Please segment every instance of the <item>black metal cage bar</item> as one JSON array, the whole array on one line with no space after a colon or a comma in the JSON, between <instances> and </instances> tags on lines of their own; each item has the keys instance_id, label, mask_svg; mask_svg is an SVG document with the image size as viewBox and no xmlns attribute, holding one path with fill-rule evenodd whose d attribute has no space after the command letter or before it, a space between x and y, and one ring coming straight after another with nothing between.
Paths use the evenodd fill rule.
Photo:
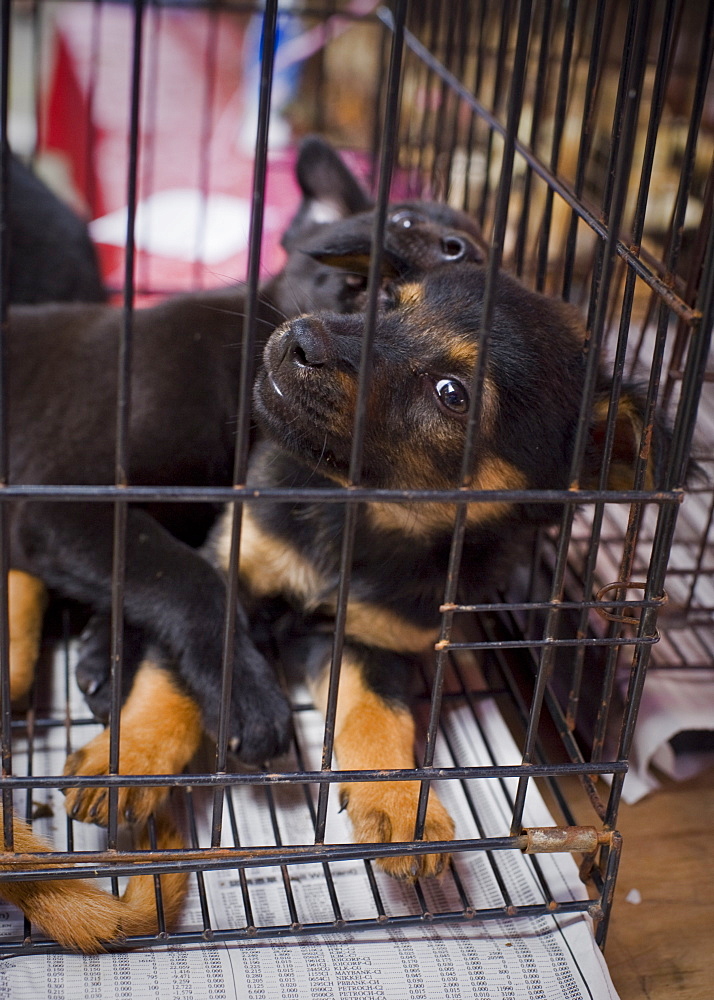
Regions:
<instances>
[{"instance_id":1,"label":"black metal cage bar","mask_svg":"<svg viewBox=\"0 0 714 1000\"><path fill-rule=\"evenodd\" d=\"M223 941L373 927L589 912L604 943L620 852L617 818L646 672L668 663L713 666L714 565L711 554L712 378L710 363L714 278L713 200L714 100L711 78L714 4L605 0L595 3L390 2L361 13L336 0L197 3L133 0L131 61L124 80L129 101L125 172L127 216L121 294L125 318L119 358L115 483L38 485L9 480L5 352L0 352L0 668L5 853L0 883L89 877L188 871L195 883L201 918L195 929L168 933L157 887L158 934L131 943ZM128 476L133 319L137 295L166 294L154 260L135 246L138 203L153 193L163 154L152 133L161 116L162 38L175 8L207 16L197 81L201 113L195 184L202 196L187 292L217 277L202 263L216 134L226 123L218 68L222 32L260 20L251 175L244 314L235 316L236 342L243 358L232 480L202 487L137 485ZM348 487L255 489L245 485L251 432L251 398L271 171L275 165L271 139L281 44L290 24L302 33L321 31L286 110L294 136L318 129L363 158L364 175L376 180L366 316ZM362 485L362 455L368 411L372 339L380 307L380 269L390 197L434 197L477 218L489 247L478 364L473 379L461 481L449 490L380 490ZM131 505L198 503L233 507L217 748L185 775L120 775L126 517ZM323 742L315 758L300 725L312 710L301 690L293 696L297 736L284 770L236 770L227 751L243 507L244 501L342 505L341 561ZM356 517L368 502L454 505L454 529L437 648L423 668L417 714L422 728L417 769L341 771L333 752ZM115 506L112 590L110 755L108 774L79 777L40 773L37 743L64 730L67 751L93 723L87 710L77 711L70 666L76 609L65 607L56 647L64 649L61 707L47 702L47 684L38 679L27 711L12 712L10 698L7 512L11 505L42 502ZM468 488L481 409L495 295L502 271L577 305L587 320L587 371L571 469L573 485L579 482L600 365L612 378L604 432L604 458L597 489L474 491ZM526 569L489 603L457 603L468 503L551 504L561 515L556 528L541 530ZM66 849L51 852L42 870L31 856L13 855L12 804L31 821L33 793L106 787L110 803L106 848L74 851L76 820L67 819ZM331 844L327 816L341 782L420 781L415 837L409 844ZM118 789L167 786L188 830L186 847L169 852L155 848L125 851L119 834ZM580 857L590 899L562 898L550 885L540 854L531 852L524 809L533 785L546 795L566 836L587 829L565 848ZM103 81L108 0L76 4L87 25L83 147L84 196L93 213L100 202L94 154ZM27 17L26 7L2 0L0 203L0 318L6 336L9 293L8 191L11 26ZM401 910L385 904L374 862L380 858L433 853L439 846L453 854L441 900L420 881ZM607 488L623 380L636 371L645 389L645 413L632 488ZM479 836L436 845L422 840L430 788L454 785ZM234 872L242 900L242 918L227 926L212 924L205 879L214 871ZM652 430L663 403L672 410L673 427L664 489L649 487L646 472ZM348 917L336 863L363 864L374 913ZM261 921L250 872L272 866L283 891L286 919ZM318 864L327 898L321 914L305 916L290 879L293 868ZM493 763L461 761L458 740L445 721L454 705L463 707ZM374 62L348 83L331 48L356 31ZM500 762L481 710L488 701L507 717L519 760ZM497 894L486 901L473 892L458 861L482 854ZM36 150L41 153L51 109L40 68L27 76L38 121ZM481 810L477 787L498 787L509 823L497 836ZM529 892L521 897L508 881L502 862L509 852L525 852ZM18 939L0 941L2 956L59 950L26 929ZM301 803L312 836L295 843L282 815L291 794ZM242 813L252 796L267 818L262 844L246 836ZM584 787L591 812L581 820L568 801L573 781ZM31 5L35 36L55 26L41 1ZM704 474L685 487L692 451ZM18 744L27 758L27 774L12 766ZM359 89L357 125L348 96Z\"/></svg>"}]
</instances>

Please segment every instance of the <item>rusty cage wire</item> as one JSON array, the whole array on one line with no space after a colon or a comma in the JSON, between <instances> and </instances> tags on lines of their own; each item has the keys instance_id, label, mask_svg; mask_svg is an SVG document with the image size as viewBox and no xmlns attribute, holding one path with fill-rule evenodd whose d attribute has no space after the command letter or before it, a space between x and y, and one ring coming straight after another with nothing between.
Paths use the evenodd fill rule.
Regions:
<instances>
[{"instance_id":1,"label":"rusty cage wire","mask_svg":"<svg viewBox=\"0 0 714 1000\"><path fill-rule=\"evenodd\" d=\"M714 283L712 224L714 105L711 82L714 5L667 0L571 2L386 2L381 6L325 0L202 3L136 0L122 6L131 25L130 57L124 76L129 131L121 164L130 208L147 188L163 150L147 138L158 105L161 37L168 17L193 13L205 47L196 81L205 120L204 149L213 123L218 26L261 16L263 36L252 182L245 330L255 319L267 179L270 173L269 114L276 45L293 24L322 34L286 112L296 132L321 132L364 156L374 188L378 242L391 185L407 197L429 197L466 210L478 220L490 246L488 289L504 266L529 286L575 302L588 322L590 350L618 375L636 373L646 387L650 415L664 404L672 416L674 432L663 489L567 491L540 499L564 505L561 524L541 534L528 567L486 605L464 607L455 602L457 575L445 580L441 638L432 664L425 664L418 716L423 724L420 766L410 775L430 784L460 784L481 834L449 845L455 857L480 851L500 889L488 902L469 894L454 864L437 896L417 883L403 912L385 912L371 862L399 847L329 843L324 820L331 786L337 780L381 780L379 773L340 772L327 753L316 767L298 738L291 761L283 772L234 770L223 749L187 774L167 779L193 838L185 851L141 854L123 847L114 808L105 851L81 853L87 873L118 877L144 869L159 874L179 865L195 874L203 917L198 929L131 942L225 940L415 923L587 911L596 919L598 941L604 944L620 850L616 819L646 670L677 665L712 667L713 566L709 538L712 522L711 369L707 369ZM241 507L250 395L246 390L237 419L236 479L207 489L137 487L126 481L131 327L136 296L167 291L137 256L130 209L121 300L125 309L115 486L35 486L7 481L7 435L0 437L0 510L17 501L110 502L115 506L114 697L120 693L123 547L127 504L149 501L229 501ZM56 615L54 642L65 677L53 683L63 705L49 708L46 683L39 680L27 711L10 712L6 618L3 614L2 784L8 849L10 805L32 821L38 796L80 780L44 772L32 749L49 731L74 748L93 720L72 694L71 637L75 612L64 607ZM38 127L32 152L41 153L52 119L46 87L46 5L3 0L2 140L8 125L9 67L27 77ZM555 811L559 838L579 857L590 900L561 898L542 872L539 850L553 850L553 833L523 830L526 793L536 782ZM460 755L442 722L455 705L466 707L482 740L490 740L479 710L488 698L502 709L518 747L518 762L475 766ZM86 163L84 195L91 208L96 130L91 111L108 61L101 21L110 2L52 4L81 12L89 39L86 100L71 128L82 138L76 161ZM245 913L235 924L209 925L203 875L216 869L239 881ZM373 887L374 913L350 917L344 909L335 862L364 861ZM270 867L284 887L286 917L261 924L255 917L249 870ZM321 863L327 900L321 912L306 917L291 892L291 866ZM261 799L272 820L261 844L241 844L236 794L245 789ZM497 782L511 809L510 827L493 836L479 814L478 785ZM353 559L353 510L375 494L358 487L320 493L319 500L344 505L343 566ZM282 801L297 794L313 819L312 841L293 844L280 822ZM502 857L526 850L537 898L509 889L501 875ZM67 849L50 855L52 878L76 877L73 820L67 819ZM22 938L2 941L2 955L58 950L26 929ZM31 23L32 58L14 65L15 23ZM684 472L693 441L703 473L683 498ZM207 193L212 182L200 148L185 151L195 160L196 186ZM576 816L568 800L574 781L584 786L590 814ZM4 513L0 540L3 608L7 597L7 521ZM83 779L107 787L153 783L151 776ZM0 880L38 878L38 872L16 861ZM12 763L18 741L28 748L25 771ZM212 817L205 840L197 832L199 810ZM364 414L356 414L355 454L359 456ZM458 515L451 554L457 566L461 540ZM469 493L445 494L463 510ZM337 601L345 608L350 582L346 577ZM366 55L346 59L345 41ZM434 756L439 731L449 753ZM295 717L309 710L298 692ZM3 140L2 177L7 178L7 146ZM419 823L411 850L421 851ZM10 307L2 284L2 314ZM186 281L199 279L200 263Z\"/></svg>"}]
</instances>

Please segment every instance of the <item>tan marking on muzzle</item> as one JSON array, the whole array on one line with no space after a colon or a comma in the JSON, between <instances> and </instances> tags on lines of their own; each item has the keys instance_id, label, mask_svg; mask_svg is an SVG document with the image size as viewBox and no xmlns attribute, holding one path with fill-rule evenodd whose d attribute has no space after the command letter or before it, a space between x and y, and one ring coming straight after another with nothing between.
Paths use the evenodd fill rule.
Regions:
<instances>
[{"instance_id":1,"label":"tan marking on muzzle","mask_svg":"<svg viewBox=\"0 0 714 1000\"><path fill-rule=\"evenodd\" d=\"M407 282L397 288L396 294L399 307L406 308L420 306L424 301L424 288L422 284L418 282Z\"/></svg>"}]
</instances>

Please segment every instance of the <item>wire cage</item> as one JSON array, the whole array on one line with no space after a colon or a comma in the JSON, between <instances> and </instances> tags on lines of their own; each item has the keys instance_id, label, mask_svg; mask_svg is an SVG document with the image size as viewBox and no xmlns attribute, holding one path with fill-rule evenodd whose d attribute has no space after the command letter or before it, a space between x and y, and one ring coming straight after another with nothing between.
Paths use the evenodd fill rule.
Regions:
<instances>
[{"instance_id":1,"label":"wire cage","mask_svg":"<svg viewBox=\"0 0 714 1000\"><path fill-rule=\"evenodd\" d=\"M29 109L26 151L40 163L59 148L92 219L113 214L108 178L124 199L122 238L100 246L106 279L125 312L116 485L31 486L7 479L7 443L0 452L3 510L16 501L111 502L116 508L111 776L63 777L61 757L98 730L72 678L76 609L59 603L28 706L10 711L6 618L3 614L3 793L6 851L12 852L11 807L39 829L48 817L55 848L41 871L24 856L5 855L0 881L190 871L195 896L189 928L167 933L157 894L157 935L136 938L131 945L291 937L404 926L590 914L604 944L620 852L617 816L646 669L712 666L713 563L708 542L712 523L711 370L707 370L714 284L712 217L714 126L711 76L714 6L677 1L465 2L250 2L19 3L3 0L3 137L22 94ZM635 489L560 491L542 500L563 505L559 525L540 533L527 562L501 593L479 607L458 605L456 574L445 579L440 642L423 666L417 705L420 748L415 771L343 772L331 756L335 701L325 726L301 688L292 691L296 736L290 757L262 771L234 767L224 748L204 750L187 774L155 777L118 775L125 515L127 505L151 501L233 503L248 499L241 450L250 407L249 385L239 406L235 480L199 488L137 487L124 479L132 315L149 298L226 282L226 271L206 264L209 197L229 188L236 163L243 166L243 197L252 209L248 241L229 265L231 279L246 281L246 330L254 322L261 266L277 244L270 200L298 136L321 132L350 154L376 198L374 247L383 239L387 197L436 199L474 216L488 241L487 291L505 268L528 286L577 304L589 329L588 349L617 379L636 376L644 387L650 430L658 408L668 409L673 430L664 486L648 490L642 465ZM185 848L136 851L125 839L114 796L105 842L87 848L86 825L64 816L61 791L81 786L167 785L188 832ZM420 779L423 790L413 843L353 844L333 835L338 782ZM396 888L374 865L377 857L433 851L421 839L427 795L436 785L469 832L448 845L454 861L441 879ZM167 268L134 210L165 187L182 185L201 193L183 261ZM358 484L319 499L344 506L343 566L354 559L351 511L375 495ZM26 925L1 939L3 956L60 950ZM234 884L241 903L216 915L209 904L213 879ZM561 869L558 850L576 855L589 896L575 894ZM683 492L692 440L702 474ZM365 881L370 904L352 902L351 879ZM9 550L4 520L1 576L5 601ZM338 622L350 594L348 573L338 595ZM456 566L462 542L457 514L452 553ZM337 630L333 668L336 686L342 635ZM460 510L477 496L445 495ZM569 801L578 783L588 810ZM377 285L366 299L375 321ZM253 103L234 99L240 81Z\"/></svg>"}]
</instances>

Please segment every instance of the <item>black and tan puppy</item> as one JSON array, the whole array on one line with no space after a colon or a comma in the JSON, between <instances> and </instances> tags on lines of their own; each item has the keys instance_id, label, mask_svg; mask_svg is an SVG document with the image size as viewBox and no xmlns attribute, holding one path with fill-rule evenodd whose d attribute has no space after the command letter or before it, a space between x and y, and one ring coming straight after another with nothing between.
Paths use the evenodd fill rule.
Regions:
<instances>
[{"instance_id":1,"label":"black and tan puppy","mask_svg":"<svg viewBox=\"0 0 714 1000\"><path fill-rule=\"evenodd\" d=\"M335 747L341 769L413 767L414 727L408 704L416 657L434 647L455 509L447 503L396 505L372 502L360 506L337 711ZM374 487L444 489L459 485L469 391L478 354L485 272L474 259L434 268L416 281L394 284L378 316L363 466L363 484ZM488 353L476 453L467 486L476 490L567 489L584 379L583 330L569 307L527 290L505 275L500 275ZM324 313L287 323L268 339L255 391L257 413L268 438L254 449L249 480L254 487L327 486L346 483L364 322L362 315ZM343 513L337 504L253 502L244 509L240 570L249 612L265 624L266 608L277 608L273 624L285 666L306 672L318 703L324 706L339 569ZM121 771L143 773L184 766L192 754L205 723L193 697L164 668L143 662L121 717ZM469 503L459 599L468 603L489 597L521 557L521 545L538 525L551 523L558 515L551 506L501 502ZM348 783L342 791L358 842L407 841L412 838L419 790L417 782ZM612 466L612 486L625 486L640 448L642 420L638 395L627 389L621 398ZM581 485L593 485L600 467L607 379L601 378ZM436 854L389 859L383 865L391 874L404 879L439 873L446 858ZM452 821L432 792L424 834L427 840L447 841L453 834ZM120 791L120 808L142 818L162 799L160 790ZM105 806L101 790L69 793L70 806L80 815L100 819ZM106 739L75 757L84 772L107 767ZM228 540L227 517L208 545L211 559L225 567ZM156 725L156 715L172 699L166 715L177 732Z\"/></svg>"},{"instance_id":2,"label":"black and tan puppy","mask_svg":"<svg viewBox=\"0 0 714 1000\"><path fill-rule=\"evenodd\" d=\"M35 303L69 301L100 302L106 298L95 252L85 224L13 155L9 163L8 224L9 257L8 296L12 303ZM119 898L106 892L90 879L45 880L31 883L3 882L1 897L20 906L33 924L69 949L93 952L130 936L156 933L159 928L154 877L143 875L129 880L125 893ZM39 579L12 570L9 576L14 694L23 693L30 683L39 641L40 617L45 601L45 587ZM178 916L187 880L186 874L162 876L165 925L172 926ZM13 844L15 852L42 855L53 849L17 817L13 817ZM181 846L181 840L167 816L157 817L157 848L169 849ZM0 871L10 867L0 863Z\"/></svg>"},{"instance_id":3,"label":"black and tan puppy","mask_svg":"<svg viewBox=\"0 0 714 1000\"><path fill-rule=\"evenodd\" d=\"M414 767L414 727L408 704L417 655L434 648L438 635L455 512L452 504L366 502L359 506L335 728L335 750L341 770ZM437 490L458 488L474 370L479 355L485 272L477 263L462 262L436 268L417 281L395 286L377 320L361 483L372 488ZM476 451L466 486L474 490L562 490L570 488L570 465L584 382L583 328L571 307L527 290L505 274L499 275L479 416ZM365 317L325 313L292 321L270 336L255 389L256 412L268 439L254 451L248 482L255 487L326 487L347 482ZM239 570L257 616L278 597L292 610L274 626L282 632L281 659L307 676L318 704L325 706L340 563L344 509L340 504L254 502L245 505ZM501 501L469 503L458 596L466 604L488 600L513 569L536 526L553 523L559 515L557 507ZM406 841L413 839L419 783L346 783L341 792L359 842ZM612 486L629 487L642 433L641 401L628 387L621 397L610 477ZM602 461L602 430L606 416L607 380L601 377L581 486L595 486ZM438 874L445 859L437 854L386 859L383 866L399 878ZM425 840L448 840L454 831L451 821L432 790L424 834ZM214 540L217 562L227 565L227 526Z\"/></svg>"},{"instance_id":4,"label":"black and tan puppy","mask_svg":"<svg viewBox=\"0 0 714 1000\"><path fill-rule=\"evenodd\" d=\"M231 480L241 367L241 317L245 306L242 288L181 296L135 313L128 476L131 484L195 486L228 485ZM116 361L123 312L106 306L49 306L13 310L9 334L11 481L15 483L110 484L114 478ZM127 651L138 662L148 642L158 642L176 663L183 680L202 702L209 731L214 729L220 689L220 656L224 593L223 580L194 553L218 513L211 505L178 504L129 509L128 523L126 619L129 630ZM16 504L11 511L11 651L13 696L21 696L31 681L39 633L40 581L59 594L79 600L104 616L93 623L79 672L99 714L107 708L107 612L111 574L111 507L49 504ZM304 200L284 239L288 257L284 270L262 288L257 323L258 355L271 330L288 316L325 307L347 313L363 305L372 218L368 197L332 149L317 138L304 142L297 164ZM468 217L440 206L400 204L393 208L384 240L388 270L405 278L443 260L459 259L466 245L460 230L474 228ZM283 698L247 639L240 639L236 668L245 674L232 713L230 740L246 759L262 760L283 747L290 717ZM324 256L336 261L348 245L359 268L352 274L321 262Z\"/></svg>"},{"instance_id":5,"label":"black and tan puppy","mask_svg":"<svg viewBox=\"0 0 714 1000\"><path fill-rule=\"evenodd\" d=\"M192 756L204 729L214 732L220 699L220 667L225 598L224 578L195 551L218 512L208 505L131 506L128 517L125 664L128 696L123 709L119 769L122 774L161 774L178 772ZM135 314L129 482L159 485L223 485L230 483L240 371L241 288L178 298ZM11 481L15 483L110 483L113 479L117 347L122 320L120 311L98 305L14 310L9 331ZM11 683L13 697L20 697L31 683L39 634L45 584L59 594L81 600L96 612L80 663L85 688L91 688L96 710L106 710L109 656L107 619L111 573L111 506L100 504L38 504L17 502L10 511L11 555L10 593ZM261 345L284 316L326 306L343 313L361 308L372 224L368 198L331 149L317 139L304 144L297 166L305 200L284 241L289 255L284 271L262 288L256 336ZM229 734L233 748L247 760L262 760L282 750L289 736L290 711L270 668L243 629L239 630ZM401 204L392 208L385 236L385 272L391 280L405 280L440 262L481 255L463 232L478 236L467 217L439 206ZM111 900L91 937L92 916L67 943L88 951L148 923L142 910L138 917L131 896L119 914ZM81 905L84 895L67 881L65 893L36 893L32 886L14 883L11 897L34 921L57 907ZM163 789L136 788L119 790L120 817L142 823L166 796ZM68 790L67 806L72 817L107 822L107 796L101 788ZM109 745L106 732L70 757L66 770L74 774L107 773ZM356 265L352 272L326 265L323 260L339 263L345 252ZM168 659L143 659L149 645L158 646ZM32 844L30 830L16 822L18 842Z\"/></svg>"}]
</instances>

